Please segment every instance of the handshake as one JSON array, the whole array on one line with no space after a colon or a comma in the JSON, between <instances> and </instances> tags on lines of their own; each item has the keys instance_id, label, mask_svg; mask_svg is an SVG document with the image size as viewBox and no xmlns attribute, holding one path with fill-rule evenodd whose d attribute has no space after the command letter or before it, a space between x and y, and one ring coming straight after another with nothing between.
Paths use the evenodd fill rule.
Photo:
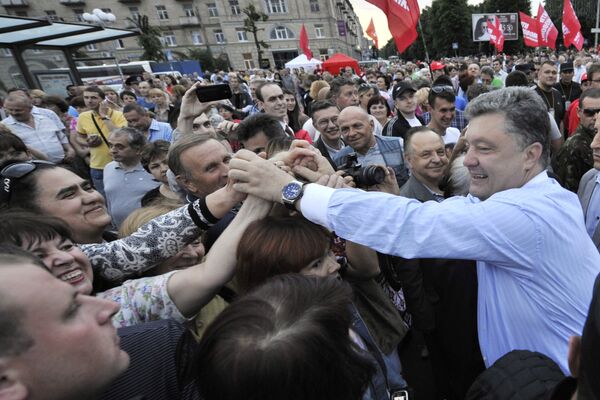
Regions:
<instances>
[{"instance_id":1,"label":"handshake","mask_svg":"<svg viewBox=\"0 0 600 400\"><path fill-rule=\"evenodd\" d=\"M300 179L310 183L314 183L334 188L351 188L355 187L354 179L343 171L335 171L325 157L321 155L319 151L304 140L295 140L288 151L278 153L268 160L248 150L241 150L237 152L230 162L229 179L233 189L239 192L255 196L276 203L282 203L282 189L291 182ZM384 167L385 173L385 179L381 184L373 186L369 189L388 192L394 194L399 192L393 170Z\"/></svg>"}]
</instances>

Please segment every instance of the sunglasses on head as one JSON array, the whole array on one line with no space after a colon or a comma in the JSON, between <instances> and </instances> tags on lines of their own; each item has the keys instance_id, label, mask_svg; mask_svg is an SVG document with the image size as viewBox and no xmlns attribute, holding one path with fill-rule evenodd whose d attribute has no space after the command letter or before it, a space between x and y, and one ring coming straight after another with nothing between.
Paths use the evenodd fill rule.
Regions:
<instances>
[{"instance_id":1,"label":"sunglasses on head","mask_svg":"<svg viewBox=\"0 0 600 400\"><path fill-rule=\"evenodd\" d=\"M0 172L0 177L2 180L2 186L0 190L0 198L6 203L10 198L12 184L13 180L22 178L37 169L37 166L42 164L49 165L55 165L55 163L41 160L32 160L30 161L24 161L14 162L4 167Z\"/></svg>"},{"instance_id":2,"label":"sunglasses on head","mask_svg":"<svg viewBox=\"0 0 600 400\"><path fill-rule=\"evenodd\" d=\"M592 117L596 115L596 114L600 112L600 108L590 109L585 108L582 110L584 115L587 117Z\"/></svg>"},{"instance_id":3,"label":"sunglasses on head","mask_svg":"<svg viewBox=\"0 0 600 400\"><path fill-rule=\"evenodd\" d=\"M452 86L444 85L442 86L433 86L431 89L434 93L439 94L443 92L453 93L454 95L454 89Z\"/></svg>"}]
</instances>

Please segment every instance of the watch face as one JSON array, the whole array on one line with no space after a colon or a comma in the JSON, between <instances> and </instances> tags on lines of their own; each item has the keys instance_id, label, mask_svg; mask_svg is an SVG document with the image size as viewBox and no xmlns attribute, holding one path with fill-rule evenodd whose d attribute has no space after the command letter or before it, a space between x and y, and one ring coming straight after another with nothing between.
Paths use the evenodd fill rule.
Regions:
<instances>
[{"instance_id":1,"label":"watch face","mask_svg":"<svg viewBox=\"0 0 600 400\"><path fill-rule=\"evenodd\" d=\"M284 199L292 200L296 199L301 192L302 187L301 186L301 185L296 182L291 182L284 187L282 194Z\"/></svg>"}]
</instances>

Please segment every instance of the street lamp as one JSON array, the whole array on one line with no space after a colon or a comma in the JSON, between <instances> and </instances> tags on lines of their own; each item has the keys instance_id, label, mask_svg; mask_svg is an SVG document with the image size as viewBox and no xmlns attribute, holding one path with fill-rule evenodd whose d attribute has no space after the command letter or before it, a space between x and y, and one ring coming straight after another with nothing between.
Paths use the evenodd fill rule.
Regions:
<instances>
[{"instance_id":1,"label":"street lamp","mask_svg":"<svg viewBox=\"0 0 600 400\"><path fill-rule=\"evenodd\" d=\"M89 23L94 23L98 24L105 29L107 23L112 23L116 21L116 16L111 13L107 13L101 10L102 9L94 8L91 14L86 12L82 16L85 21ZM113 45L115 56L113 57L123 84L124 82L124 76L121 69L116 56L116 46L113 41Z\"/></svg>"}]
</instances>

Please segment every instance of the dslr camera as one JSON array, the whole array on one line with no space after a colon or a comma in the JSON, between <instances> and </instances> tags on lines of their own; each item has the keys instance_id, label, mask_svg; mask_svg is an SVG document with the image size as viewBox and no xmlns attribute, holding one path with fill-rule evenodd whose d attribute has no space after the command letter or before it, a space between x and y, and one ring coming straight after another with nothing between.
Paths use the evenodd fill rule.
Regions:
<instances>
[{"instance_id":1,"label":"dslr camera","mask_svg":"<svg viewBox=\"0 0 600 400\"><path fill-rule=\"evenodd\" d=\"M350 153L346 159L346 163L338 168L339 171L344 171L344 176L352 176L353 179L357 187L362 188L366 188L374 185L383 183L386 176L386 169L383 167L375 165L362 166L362 164L358 162L358 157L356 153Z\"/></svg>"}]
</instances>

